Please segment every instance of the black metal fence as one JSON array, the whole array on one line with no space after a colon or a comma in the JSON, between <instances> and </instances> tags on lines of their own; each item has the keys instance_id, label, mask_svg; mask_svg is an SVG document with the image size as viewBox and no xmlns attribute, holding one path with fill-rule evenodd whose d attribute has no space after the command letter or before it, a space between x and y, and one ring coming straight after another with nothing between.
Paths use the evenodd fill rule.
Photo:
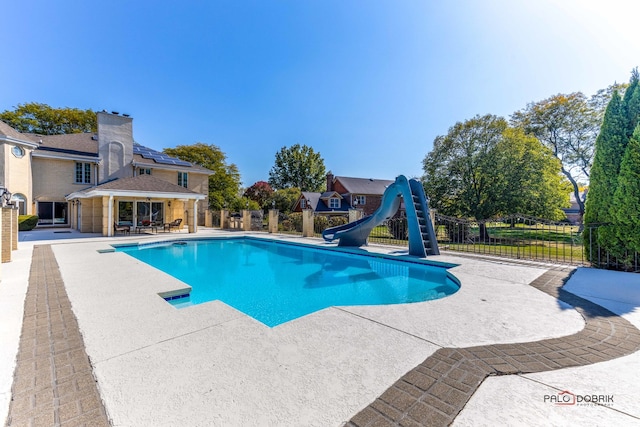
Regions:
<instances>
[{"instance_id":1,"label":"black metal fence","mask_svg":"<svg viewBox=\"0 0 640 427\"><path fill-rule=\"evenodd\" d=\"M612 253L601 246L598 234L610 226L606 224L590 224L583 227L567 222L558 222L517 214L481 221L447 216L435 213L434 217L435 229L440 251L453 251L534 261L578 265L590 265L601 268L640 272L640 253L634 252ZM388 220L373 228L369 236L370 243L408 247L408 226L406 217L398 217ZM279 216L278 230L282 233L302 235L303 226L302 213L281 214ZM325 229L331 227L347 223L349 217L345 215L326 216L314 215L314 235L320 237ZM258 222L264 223L261 216L252 229L259 230Z\"/></svg>"},{"instance_id":2,"label":"black metal fence","mask_svg":"<svg viewBox=\"0 0 640 427\"><path fill-rule=\"evenodd\" d=\"M565 222L557 222L516 214L494 219L478 221L447 216L436 213L435 218L435 229L440 249L519 259L568 264L585 264L586 260L579 226Z\"/></svg>"},{"instance_id":3,"label":"black metal fence","mask_svg":"<svg viewBox=\"0 0 640 427\"><path fill-rule=\"evenodd\" d=\"M348 214L327 215L319 214L314 214L314 235L317 237L321 237L324 230L328 228L345 224L349 223L349 218Z\"/></svg>"},{"instance_id":4,"label":"black metal fence","mask_svg":"<svg viewBox=\"0 0 640 427\"><path fill-rule=\"evenodd\" d=\"M593 267L607 269L626 271L640 273L640 253L636 251L632 251L623 248L625 245L615 245L614 249L603 246L603 240L611 242L611 239L606 239L606 235L613 236L617 230L610 224L587 224L583 235L584 239L585 255ZM600 238L605 236L605 240Z\"/></svg>"},{"instance_id":5,"label":"black metal fence","mask_svg":"<svg viewBox=\"0 0 640 427\"><path fill-rule=\"evenodd\" d=\"M213 210L211 211L212 221L212 226L215 228L221 228L220 220L221 216L221 214L219 210Z\"/></svg>"}]
</instances>

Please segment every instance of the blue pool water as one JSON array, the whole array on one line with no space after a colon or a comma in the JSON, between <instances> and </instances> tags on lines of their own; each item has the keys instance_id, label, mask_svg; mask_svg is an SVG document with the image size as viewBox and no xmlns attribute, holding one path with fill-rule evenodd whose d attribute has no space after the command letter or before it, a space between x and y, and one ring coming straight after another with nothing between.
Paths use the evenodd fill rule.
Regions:
<instances>
[{"instance_id":1,"label":"blue pool water","mask_svg":"<svg viewBox=\"0 0 640 427\"><path fill-rule=\"evenodd\" d=\"M249 238L232 238L186 241L170 243L116 247L120 250L193 286L189 297L171 300L170 303L180 308L213 300L220 300L271 327L331 306L395 304L439 299L457 292L459 286L447 272L445 267L389 259L384 257L354 254L337 251Z\"/></svg>"}]
</instances>

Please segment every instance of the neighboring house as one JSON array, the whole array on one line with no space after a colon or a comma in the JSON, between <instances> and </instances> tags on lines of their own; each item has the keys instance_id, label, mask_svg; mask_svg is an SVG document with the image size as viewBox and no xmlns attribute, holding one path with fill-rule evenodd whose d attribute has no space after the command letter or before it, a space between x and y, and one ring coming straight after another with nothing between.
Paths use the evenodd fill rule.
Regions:
<instances>
[{"instance_id":1,"label":"neighboring house","mask_svg":"<svg viewBox=\"0 0 640 427\"><path fill-rule=\"evenodd\" d=\"M578 202L576 200L573 190L570 194L570 200L571 206L568 208L564 208L563 210L565 213L569 222L573 224L580 224L582 221L582 217L580 213ZM582 189L582 187L579 197L585 202L588 189L586 188Z\"/></svg>"},{"instance_id":2,"label":"neighboring house","mask_svg":"<svg viewBox=\"0 0 640 427\"><path fill-rule=\"evenodd\" d=\"M96 134L90 133L59 135L22 134L0 121L0 184L13 194L12 201L17 204L21 214L38 214L39 220L38 227L70 227L80 231L112 235L114 223L136 226L152 222L162 223L181 218L191 233L196 231L197 211L208 207L208 178L214 172L134 143L131 117L114 113L99 112L97 116L98 130Z\"/></svg>"},{"instance_id":3,"label":"neighboring house","mask_svg":"<svg viewBox=\"0 0 640 427\"><path fill-rule=\"evenodd\" d=\"M302 192L295 204L293 210L295 212L300 212L305 209L310 209L319 214L327 215L347 213L351 209L355 209L362 210L364 215L370 215L380 206L383 194L387 187L395 181L391 180L371 179L363 178L341 177L327 174L327 191L323 193L309 192Z\"/></svg>"}]
</instances>

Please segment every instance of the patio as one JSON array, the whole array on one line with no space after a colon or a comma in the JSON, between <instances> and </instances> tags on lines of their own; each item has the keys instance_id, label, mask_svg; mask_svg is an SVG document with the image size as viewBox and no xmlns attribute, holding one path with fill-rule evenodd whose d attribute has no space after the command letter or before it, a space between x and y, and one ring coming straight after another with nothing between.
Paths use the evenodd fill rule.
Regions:
<instances>
[{"instance_id":1,"label":"patio","mask_svg":"<svg viewBox=\"0 0 640 427\"><path fill-rule=\"evenodd\" d=\"M114 425L237 425L263 423L282 425L364 425L383 421L392 426L396 416L403 416L403 422L429 420L436 424L453 424L539 423L542 413L559 423L592 424L593 419L628 424L640 420L636 403L640 392L632 373L638 372L640 356L633 354L606 362L602 361L633 352L640 343L636 330L626 320L640 326L636 308L640 303L640 294L618 289L639 285L637 276L579 269L565 288L586 298L577 298L556 289L569 270L443 255L437 259L460 264L451 271L463 282L460 292L441 300L400 306L332 307L271 329L217 301L177 311L158 298L156 293L182 286L178 281L121 253L99 254L114 238L94 238L86 240L41 241L53 244L49 252L42 246L33 255L50 261L33 265L51 269L57 259L61 278L56 281L52 272L37 276L32 269L32 277L45 277L67 291L106 411L87 403L77 402L63 408L60 391L53 392L57 413L49 402L43 411L56 415L63 425L78 425L88 413L108 415ZM14 262L3 265L3 279L12 309L3 313L3 342L13 343L13 356L8 349L2 356L12 367L23 313L14 306L24 300L33 243L26 242L18 249ZM564 390L580 393L615 395L614 407L563 407L544 402L543 395ZM546 340L568 348L549 349L557 354L536 361L536 350L517 343ZM8 408L12 373L0 373L0 395ZM594 363L598 364L533 374L502 376L484 376ZM67 350L61 345L33 346L33 357L48 355ZM79 365L80 378L67 393L85 391L87 367ZM22 378L30 374L18 368L15 384L38 385ZM595 308L590 299L623 317L602 311L592 319ZM28 398L21 408L33 412L40 399ZM602 282L615 277L602 300ZM581 307L583 317L556 297ZM69 352L79 350L79 340L73 339ZM118 241L139 240L140 236L118 237ZM457 408L447 399L457 396L461 404ZM579 350L597 344L603 346L578 354ZM565 350L575 353L572 361L566 360ZM45 325L54 329L50 314ZM459 369L471 363L470 372ZM381 246L369 250L386 251ZM513 394L502 392L506 386Z\"/></svg>"}]
</instances>

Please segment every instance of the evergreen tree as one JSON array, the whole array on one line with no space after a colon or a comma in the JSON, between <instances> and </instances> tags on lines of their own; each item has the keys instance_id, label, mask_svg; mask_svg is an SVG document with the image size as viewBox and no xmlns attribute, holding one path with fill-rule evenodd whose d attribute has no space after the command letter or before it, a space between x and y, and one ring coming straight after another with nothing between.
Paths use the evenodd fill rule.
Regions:
<instances>
[{"instance_id":1,"label":"evergreen tree","mask_svg":"<svg viewBox=\"0 0 640 427\"><path fill-rule=\"evenodd\" d=\"M623 100L623 107L626 118L626 135L628 140L631 137L636 127L640 113L640 77L637 67L632 72L632 74L629 85L625 93Z\"/></svg>"},{"instance_id":2,"label":"evergreen tree","mask_svg":"<svg viewBox=\"0 0 640 427\"><path fill-rule=\"evenodd\" d=\"M622 101L616 90L613 95L607 107L599 135L596 140L594 161L591 169L590 182L586 203L584 220L585 224L606 223L610 221L609 208L612 203L620 164L626 144L626 119L622 106Z\"/></svg>"},{"instance_id":3,"label":"evergreen tree","mask_svg":"<svg viewBox=\"0 0 640 427\"><path fill-rule=\"evenodd\" d=\"M614 249L616 258L627 264L631 263L630 254L634 252L640 252L640 137L640 125L638 125L629 141L622 162L613 204L614 210L613 223L618 241L622 245Z\"/></svg>"},{"instance_id":4,"label":"evergreen tree","mask_svg":"<svg viewBox=\"0 0 640 427\"><path fill-rule=\"evenodd\" d=\"M638 171L640 163L637 144L640 139L640 129L637 129L640 118L640 82L638 70L634 69L623 99L615 92L606 110L600 133L596 141L596 150L590 178L590 186L587 198L584 222L588 225L596 223L607 224L592 230L586 228L583 236L587 258L592 260L601 259L606 254L622 264L629 263L628 254L640 249L638 244L640 225L638 221L639 197L638 186L640 185ZM600 254L593 252L595 242L599 248ZM624 162L624 174L622 165Z\"/></svg>"}]
</instances>

